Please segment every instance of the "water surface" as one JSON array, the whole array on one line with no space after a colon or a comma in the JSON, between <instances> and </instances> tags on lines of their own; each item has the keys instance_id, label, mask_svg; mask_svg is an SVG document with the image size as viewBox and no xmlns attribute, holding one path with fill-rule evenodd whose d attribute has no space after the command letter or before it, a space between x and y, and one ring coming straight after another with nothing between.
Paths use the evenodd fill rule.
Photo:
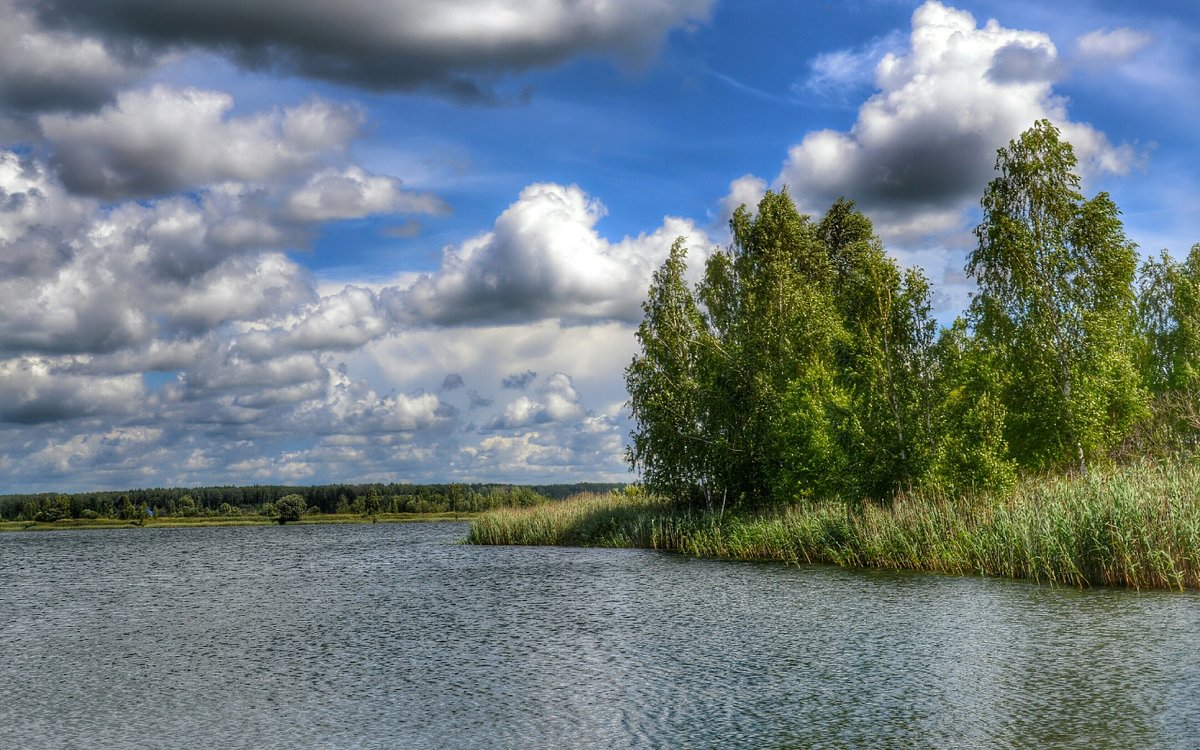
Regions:
<instances>
[{"instance_id":1,"label":"water surface","mask_svg":"<svg viewBox=\"0 0 1200 750\"><path fill-rule=\"evenodd\" d=\"M1200 599L1196 594L1060 589L1010 581L697 560L646 551L475 547L460 545L464 523L75 531L0 535L0 747L157 748L199 747L256 748L777 747L1186 748L1200 742Z\"/></svg>"}]
</instances>

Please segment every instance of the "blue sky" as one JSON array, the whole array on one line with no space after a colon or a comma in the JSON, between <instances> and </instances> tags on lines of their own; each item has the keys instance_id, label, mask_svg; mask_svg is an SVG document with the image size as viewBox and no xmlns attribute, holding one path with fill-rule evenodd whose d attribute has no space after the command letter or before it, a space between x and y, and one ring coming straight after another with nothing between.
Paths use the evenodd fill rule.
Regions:
<instances>
[{"instance_id":1,"label":"blue sky","mask_svg":"<svg viewBox=\"0 0 1200 750\"><path fill-rule=\"evenodd\" d=\"M1127 233L1144 251L1182 254L1199 239L1200 8L1185 2L810 2L647 0L639 3L400 0L205 0L0 0L0 201L0 492L178 485L368 481L619 481L631 478L621 460L628 427L622 378L648 279L677 235L688 237L693 269L724 242L731 208L786 184L803 211L820 214L839 194L858 200L899 262L922 266L935 285L939 317L947 322L962 308L972 287L961 271L996 150L1039 117L1050 117L1076 146L1086 191L1109 190L1125 215Z\"/></svg>"}]
</instances>

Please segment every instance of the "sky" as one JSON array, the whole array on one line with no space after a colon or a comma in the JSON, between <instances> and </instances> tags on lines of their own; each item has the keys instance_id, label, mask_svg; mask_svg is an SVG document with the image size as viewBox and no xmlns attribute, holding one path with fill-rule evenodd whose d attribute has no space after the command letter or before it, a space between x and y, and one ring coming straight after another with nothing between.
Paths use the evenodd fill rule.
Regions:
<instances>
[{"instance_id":1,"label":"sky","mask_svg":"<svg viewBox=\"0 0 1200 750\"><path fill-rule=\"evenodd\" d=\"M0 310L0 493L236 484L630 481L623 455L630 427L623 381L650 277L678 236L686 237L693 279L711 250L726 246L732 209L786 186L801 210L818 218L839 195L858 202L899 264L921 266L934 284L938 318L947 324L966 305L972 286L962 271L997 150L1040 118L1050 118L1075 147L1086 194L1109 191L1141 252L1183 255L1200 239L1200 5L1184 0L967 1L547 0L0 0Z\"/></svg>"}]
</instances>

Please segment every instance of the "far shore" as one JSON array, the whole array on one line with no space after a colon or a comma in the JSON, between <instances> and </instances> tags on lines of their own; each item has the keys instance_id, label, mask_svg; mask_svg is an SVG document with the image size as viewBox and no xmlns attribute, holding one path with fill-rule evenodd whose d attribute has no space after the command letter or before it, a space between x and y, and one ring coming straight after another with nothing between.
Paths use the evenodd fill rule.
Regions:
<instances>
[{"instance_id":1,"label":"far shore","mask_svg":"<svg viewBox=\"0 0 1200 750\"><path fill-rule=\"evenodd\" d=\"M37 531L50 531L74 529L170 528L218 527L231 526L275 526L280 525L276 519L257 515L233 516L149 517L143 521L102 518L90 519L70 518L49 522L25 521L0 521L0 532ZM447 521L470 521L480 514L467 512L439 512L435 513L384 513L368 516L357 514L318 514L306 515L298 521L289 521L286 525L397 523Z\"/></svg>"}]
</instances>

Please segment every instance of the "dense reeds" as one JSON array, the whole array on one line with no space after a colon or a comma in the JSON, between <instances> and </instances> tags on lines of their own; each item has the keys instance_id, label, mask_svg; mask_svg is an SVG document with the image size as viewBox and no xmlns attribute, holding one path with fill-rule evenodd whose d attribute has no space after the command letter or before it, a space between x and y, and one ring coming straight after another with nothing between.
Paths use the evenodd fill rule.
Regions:
<instances>
[{"instance_id":1,"label":"dense reeds","mask_svg":"<svg viewBox=\"0 0 1200 750\"><path fill-rule=\"evenodd\" d=\"M480 544L507 544L642 547L724 558L832 563L850 567L870 567L1002 576L1077 586L1111 585L1144 588L1200 588L1200 464L1179 460L1094 472L1087 478L1024 479L1011 494L1001 497L981 493L954 499L931 493L904 493L887 505L798 505L759 514L718 514L680 510L660 499L631 493L584 496L560 503L528 509L504 509L486 513L472 522L468 542Z\"/></svg>"}]
</instances>

